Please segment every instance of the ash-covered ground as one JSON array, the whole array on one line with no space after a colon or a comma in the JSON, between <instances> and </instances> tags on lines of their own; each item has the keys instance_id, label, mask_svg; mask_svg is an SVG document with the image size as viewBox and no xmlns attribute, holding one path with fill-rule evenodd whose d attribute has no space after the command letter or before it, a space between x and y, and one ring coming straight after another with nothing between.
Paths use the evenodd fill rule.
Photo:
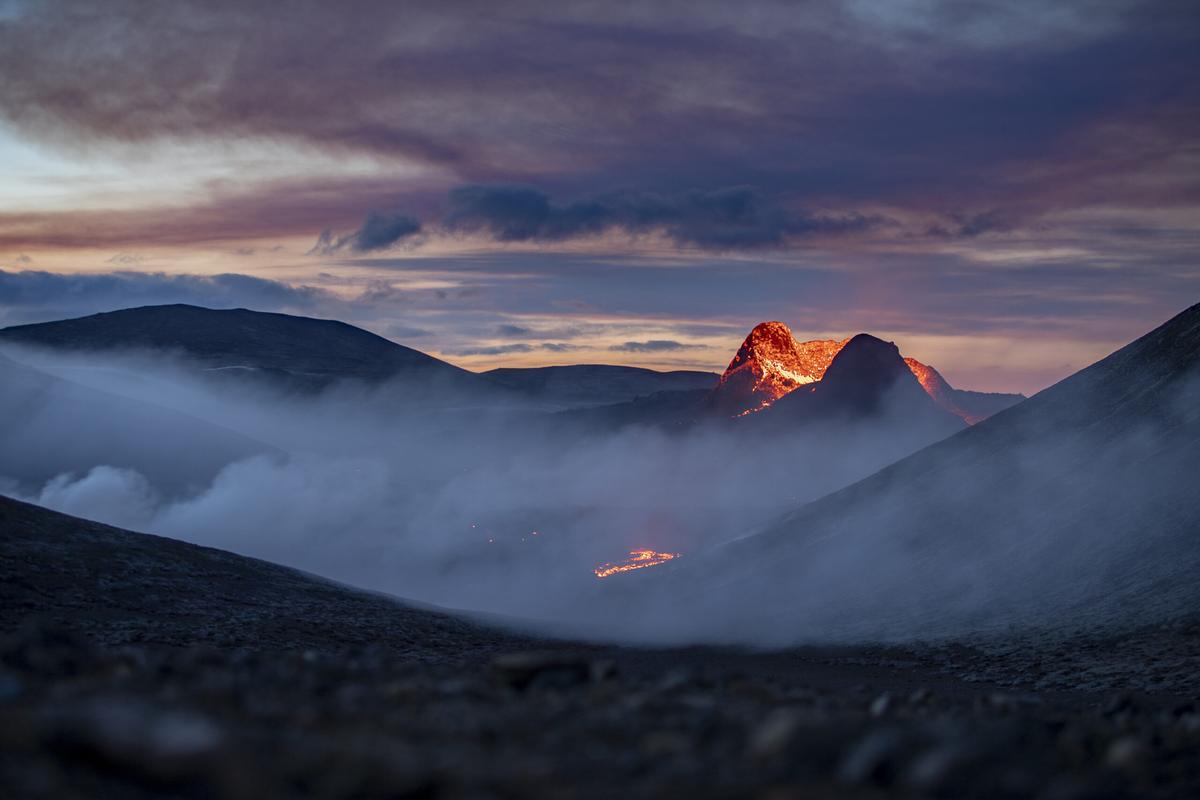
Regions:
<instances>
[{"instance_id":1,"label":"ash-covered ground","mask_svg":"<svg viewBox=\"0 0 1200 800\"><path fill-rule=\"evenodd\" d=\"M7 797L771 797L1184 797L1200 795L1200 624L1185 622L1104 639L1047 642L1032 639L894 647L809 648L767 653L713 648L653 650L539 640L339 586L286 568L180 542L122 531L0 499L0 778Z\"/></svg>"}]
</instances>

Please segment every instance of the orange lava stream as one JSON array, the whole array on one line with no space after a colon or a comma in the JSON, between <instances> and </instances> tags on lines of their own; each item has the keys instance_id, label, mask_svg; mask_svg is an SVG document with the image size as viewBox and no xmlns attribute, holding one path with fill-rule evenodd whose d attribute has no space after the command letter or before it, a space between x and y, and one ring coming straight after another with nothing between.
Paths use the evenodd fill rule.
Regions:
<instances>
[{"instance_id":1,"label":"orange lava stream","mask_svg":"<svg viewBox=\"0 0 1200 800\"><path fill-rule=\"evenodd\" d=\"M942 388L939 381L940 377L933 368L920 362L915 359L906 357L904 361L914 376L929 395L936 400L940 399Z\"/></svg>"},{"instance_id":2,"label":"orange lava stream","mask_svg":"<svg viewBox=\"0 0 1200 800\"><path fill-rule=\"evenodd\" d=\"M595 568L594 573L597 578L605 578L615 574L658 565L675 558L679 556L679 553L660 552L649 549L630 550L628 559L620 564L606 563Z\"/></svg>"}]
</instances>

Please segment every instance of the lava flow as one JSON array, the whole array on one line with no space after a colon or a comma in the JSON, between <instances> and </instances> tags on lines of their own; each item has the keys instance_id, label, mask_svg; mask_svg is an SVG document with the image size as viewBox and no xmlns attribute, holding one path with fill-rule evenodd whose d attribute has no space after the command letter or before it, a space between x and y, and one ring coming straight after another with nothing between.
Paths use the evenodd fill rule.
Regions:
<instances>
[{"instance_id":1,"label":"lava flow","mask_svg":"<svg viewBox=\"0 0 1200 800\"><path fill-rule=\"evenodd\" d=\"M623 562L618 564L606 563L595 568L594 573L597 578L605 578L615 574L658 565L678 557L679 553L660 552L649 549L630 550L629 557Z\"/></svg>"}]
</instances>

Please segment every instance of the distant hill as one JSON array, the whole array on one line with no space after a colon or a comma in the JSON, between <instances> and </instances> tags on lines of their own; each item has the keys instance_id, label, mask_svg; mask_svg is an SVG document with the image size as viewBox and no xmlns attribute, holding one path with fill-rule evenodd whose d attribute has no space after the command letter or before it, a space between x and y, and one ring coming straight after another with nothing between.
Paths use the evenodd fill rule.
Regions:
<instances>
[{"instance_id":1,"label":"distant hill","mask_svg":"<svg viewBox=\"0 0 1200 800\"><path fill-rule=\"evenodd\" d=\"M717 384L718 376L714 373L695 371L672 371L666 372L634 367L607 365L573 365L532 368L501 368L480 373L500 385L526 393L545 401L572 407L597 406L628 402L660 392L710 389Z\"/></svg>"},{"instance_id":2,"label":"distant hill","mask_svg":"<svg viewBox=\"0 0 1200 800\"><path fill-rule=\"evenodd\" d=\"M73 351L145 351L178 355L212 372L280 380L292 385L319 389L343 378L377 383L396 377L416 378L443 383L454 388L487 388L492 385L478 375L342 322L239 309L221 310L178 304L126 309L67 320L9 327L0 331L0 343Z\"/></svg>"},{"instance_id":3,"label":"distant hill","mask_svg":"<svg viewBox=\"0 0 1200 800\"><path fill-rule=\"evenodd\" d=\"M1086 627L1152 624L1200 610L1200 490L1200 305L1196 305L1126 347L1027 400L826 497L803 506L758 533L661 568L656 579L669 575L672 588L696 606L695 625L715 629L721 616L734 638L769 634L753 613L766 613L774 639L957 634L1006 625ZM723 597L739 599L717 608L703 600L718 583Z\"/></svg>"}]
</instances>

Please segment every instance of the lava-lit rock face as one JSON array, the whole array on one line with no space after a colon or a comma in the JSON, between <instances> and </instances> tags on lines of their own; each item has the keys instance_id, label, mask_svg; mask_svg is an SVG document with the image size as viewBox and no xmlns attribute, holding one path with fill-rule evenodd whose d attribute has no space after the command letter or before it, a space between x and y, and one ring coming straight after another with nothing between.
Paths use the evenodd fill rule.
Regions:
<instances>
[{"instance_id":1,"label":"lava-lit rock face","mask_svg":"<svg viewBox=\"0 0 1200 800\"><path fill-rule=\"evenodd\" d=\"M762 322L752 330L723 374L713 394L713 403L723 410L735 414L749 413L764 408L800 386L819 381L834 358L848 340L816 340L798 343L787 325L778 321Z\"/></svg>"},{"instance_id":2,"label":"lava-lit rock face","mask_svg":"<svg viewBox=\"0 0 1200 800\"><path fill-rule=\"evenodd\" d=\"M711 405L721 412L736 416L742 416L767 408L780 398L803 386L821 381L831 364L851 339L826 339L797 342L787 325L778 321L762 322L752 330L723 374L711 397ZM912 358L903 358L903 362L925 392L938 406L972 425L1024 398L1020 395L988 394L958 390L951 386L936 369Z\"/></svg>"},{"instance_id":3,"label":"lava-lit rock face","mask_svg":"<svg viewBox=\"0 0 1200 800\"><path fill-rule=\"evenodd\" d=\"M905 357L904 362L930 397L943 406L949 402L949 398L952 388L945 380L937 370L910 357Z\"/></svg>"},{"instance_id":4,"label":"lava-lit rock face","mask_svg":"<svg viewBox=\"0 0 1200 800\"><path fill-rule=\"evenodd\" d=\"M969 424L974 424L986 417L971 412L960 407L955 398L955 391L937 370L910 357L905 357L904 361L928 395L943 409L958 416Z\"/></svg>"},{"instance_id":5,"label":"lava-lit rock face","mask_svg":"<svg viewBox=\"0 0 1200 800\"><path fill-rule=\"evenodd\" d=\"M960 417L969 425L973 425L1004 409L1024 399L1023 394L985 393L960 390L952 387L937 370L912 358L904 358L905 362L926 392L941 408Z\"/></svg>"}]
</instances>

